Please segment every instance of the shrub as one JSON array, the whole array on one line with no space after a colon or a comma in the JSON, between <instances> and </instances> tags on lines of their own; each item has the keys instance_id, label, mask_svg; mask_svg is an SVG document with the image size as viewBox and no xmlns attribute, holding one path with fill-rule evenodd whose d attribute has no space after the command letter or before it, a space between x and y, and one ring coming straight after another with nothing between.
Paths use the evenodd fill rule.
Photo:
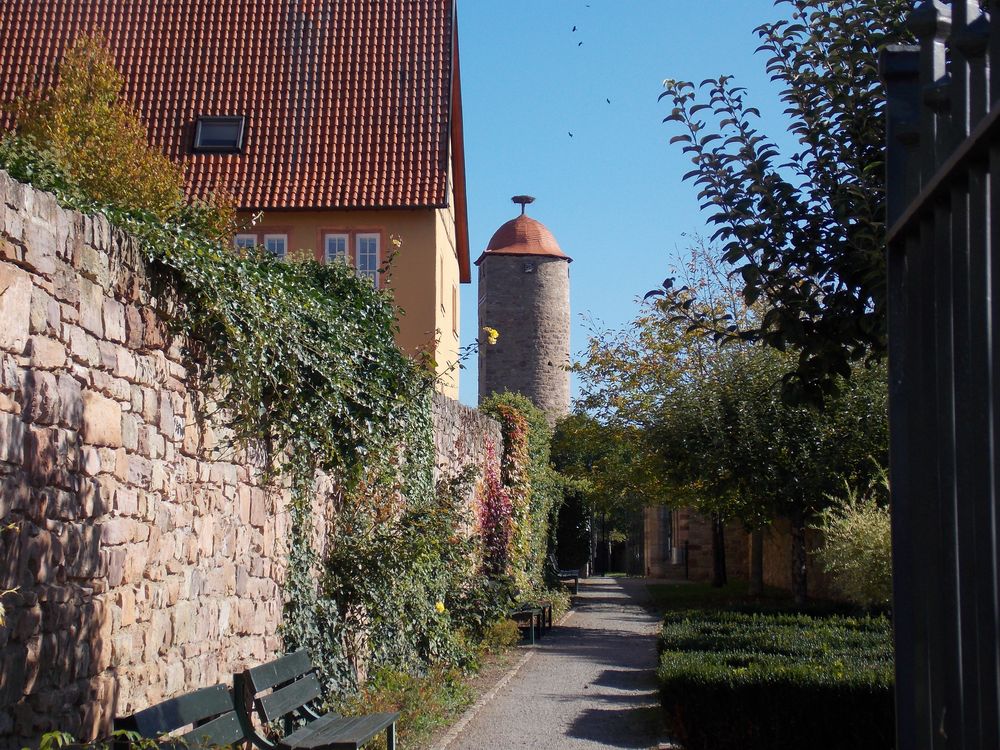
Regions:
<instances>
[{"instance_id":1,"label":"shrub","mask_svg":"<svg viewBox=\"0 0 1000 750\"><path fill-rule=\"evenodd\" d=\"M831 577L834 587L848 600L860 606L870 608L886 608L890 606L892 593L891 529L889 508L884 500L888 491L888 483L884 470L879 480L863 492L845 484L846 495L821 514L817 527L823 534L824 544L816 553L822 567Z\"/></svg>"},{"instance_id":2,"label":"shrub","mask_svg":"<svg viewBox=\"0 0 1000 750\"><path fill-rule=\"evenodd\" d=\"M86 194L98 202L130 207L151 212L160 218L170 216L183 205L183 170L148 145L146 128L135 110L118 99L124 83L101 36L81 36L67 51L60 65L58 85L46 92L33 92L15 104L19 131L40 148L49 152Z\"/></svg>"},{"instance_id":3,"label":"shrub","mask_svg":"<svg viewBox=\"0 0 1000 750\"><path fill-rule=\"evenodd\" d=\"M519 627L515 621L505 618L496 621L488 627L480 644L480 649L485 653L499 653L518 644L521 637Z\"/></svg>"},{"instance_id":4,"label":"shrub","mask_svg":"<svg viewBox=\"0 0 1000 750\"><path fill-rule=\"evenodd\" d=\"M672 730L688 750L772 750L776 748L808 747L812 750L884 750L893 746L893 664L889 622L884 618L813 617L805 615L773 615L727 612L689 611L668 614L661 632L659 678L661 699Z\"/></svg>"}]
</instances>

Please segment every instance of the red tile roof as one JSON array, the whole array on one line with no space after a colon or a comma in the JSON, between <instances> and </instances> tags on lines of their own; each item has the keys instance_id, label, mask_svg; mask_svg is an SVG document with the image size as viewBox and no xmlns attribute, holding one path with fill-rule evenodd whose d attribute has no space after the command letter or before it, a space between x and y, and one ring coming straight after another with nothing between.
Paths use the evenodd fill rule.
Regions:
<instances>
[{"instance_id":1,"label":"red tile roof","mask_svg":"<svg viewBox=\"0 0 1000 750\"><path fill-rule=\"evenodd\" d=\"M127 80L124 94L148 123L151 141L173 158L184 162L192 194L200 195L221 184L231 189L245 209L316 209L441 207L447 205L449 166L463 176L460 95L458 84L455 0L0 0L0 102L9 101L26 88L52 84L63 49L81 33L99 31L106 37L117 64ZM196 118L203 115L244 115L248 119L243 154L192 154L191 146ZM464 209L464 183L456 178L456 205Z\"/></svg>"},{"instance_id":2,"label":"red tile roof","mask_svg":"<svg viewBox=\"0 0 1000 750\"><path fill-rule=\"evenodd\" d=\"M495 232L482 256L475 262L478 266L488 255L518 255L545 256L563 259L572 262L571 258L562 251L553 234L541 222L523 214L504 224Z\"/></svg>"}]
</instances>

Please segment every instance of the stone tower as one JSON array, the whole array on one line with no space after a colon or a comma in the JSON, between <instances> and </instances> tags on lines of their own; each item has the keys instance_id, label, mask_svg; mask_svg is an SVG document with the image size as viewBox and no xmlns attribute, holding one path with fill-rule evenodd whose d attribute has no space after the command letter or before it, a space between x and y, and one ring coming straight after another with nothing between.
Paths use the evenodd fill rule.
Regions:
<instances>
[{"instance_id":1,"label":"stone tower","mask_svg":"<svg viewBox=\"0 0 1000 750\"><path fill-rule=\"evenodd\" d=\"M521 206L521 215L501 226L493 236L486 250L476 262L479 269L479 332L482 341L484 327L496 329L500 337L495 345L484 344L479 351L479 399L504 390L521 393L544 411L551 424L569 412L570 314L569 289L569 263L573 260L563 253L549 229L525 214L525 206L535 200L528 196L514 196L513 201Z\"/></svg>"}]
</instances>

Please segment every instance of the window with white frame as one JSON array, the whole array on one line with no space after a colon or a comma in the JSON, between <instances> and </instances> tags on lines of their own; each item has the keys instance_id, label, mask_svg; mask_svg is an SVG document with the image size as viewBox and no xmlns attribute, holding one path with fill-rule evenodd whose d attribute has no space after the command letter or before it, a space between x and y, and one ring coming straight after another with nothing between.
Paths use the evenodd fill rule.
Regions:
<instances>
[{"instance_id":1,"label":"window with white frame","mask_svg":"<svg viewBox=\"0 0 1000 750\"><path fill-rule=\"evenodd\" d=\"M324 241L325 257L326 263L331 263L335 261L347 262L348 258L348 243L349 239L347 234L331 233L325 235Z\"/></svg>"},{"instance_id":2,"label":"window with white frame","mask_svg":"<svg viewBox=\"0 0 1000 750\"><path fill-rule=\"evenodd\" d=\"M379 262L379 250L380 234L366 234L356 235L356 268L359 276L370 279L377 288L378 282L377 274Z\"/></svg>"},{"instance_id":3,"label":"window with white frame","mask_svg":"<svg viewBox=\"0 0 1000 750\"><path fill-rule=\"evenodd\" d=\"M284 259L287 252L287 234L266 234L264 237L264 245L267 251L280 259Z\"/></svg>"},{"instance_id":4,"label":"window with white frame","mask_svg":"<svg viewBox=\"0 0 1000 750\"><path fill-rule=\"evenodd\" d=\"M257 245L257 234L236 234L234 241L235 247L239 249L251 249Z\"/></svg>"}]
</instances>

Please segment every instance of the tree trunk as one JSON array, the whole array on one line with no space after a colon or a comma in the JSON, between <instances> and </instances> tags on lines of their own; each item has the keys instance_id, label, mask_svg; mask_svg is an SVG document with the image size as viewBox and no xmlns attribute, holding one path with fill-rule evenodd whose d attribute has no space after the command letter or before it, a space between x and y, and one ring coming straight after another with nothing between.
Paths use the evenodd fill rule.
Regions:
<instances>
[{"instance_id":1,"label":"tree trunk","mask_svg":"<svg viewBox=\"0 0 1000 750\"><path fill-rule=\"evenodd\" d=\"M758 597L762 595L764 583L763 560L764 530L759 528L752 531L750 541L751 545L750 576L748 595Z\"/></svg>"},{"instance_id":2,"label":"tree trunk","mask_svg":"<svg viewBox=\"0 0 1000 750\"><path fill-rule=\"evenodd\" d=\"M713 572L712 587L723 587L727 584L726 565L725 538L724 533L724 522L721 517L716 515L712 517L712 542L713 564Z\"/></svg>"},{"instance_id":3,"label":"tree trunk","mask_svg":"<svg viewBox=\"0 0 1000 750\"><path fill-rule=\"evenodd\" d=\"M796 606L801 606L806 603L807 595L806 553L806 539L805 516L802 510L794 510L791 517L791 547L792 569L792 589Z\"/></svg>"}]
</instances>

